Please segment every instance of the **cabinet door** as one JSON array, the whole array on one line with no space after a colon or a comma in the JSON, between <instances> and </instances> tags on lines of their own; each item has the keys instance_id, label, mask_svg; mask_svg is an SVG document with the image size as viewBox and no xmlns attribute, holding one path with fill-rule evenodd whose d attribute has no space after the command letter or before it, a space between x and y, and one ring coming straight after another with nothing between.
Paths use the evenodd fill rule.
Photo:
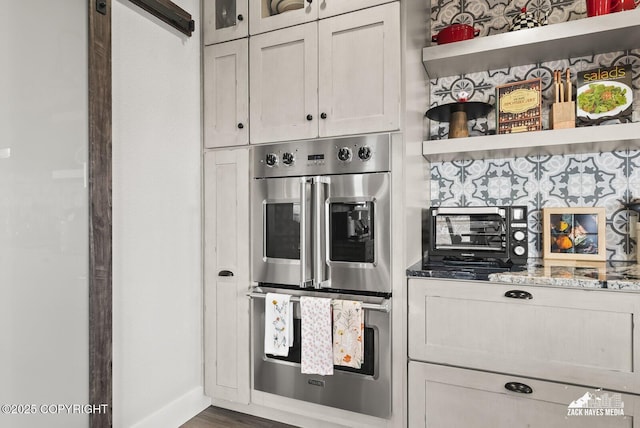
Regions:
<instances>
[{"instance_id":1,"label":"cabinet door","mask_svg":"<svg viewBox=\"0 0 640 428\"><path fill-rule=\"evenodd\" d=\"M250 99L251 143L257 143L312 138L317 136L317 23L311 23L263 34L250 38Z\"/></svg>"},{"instance_id":2,"label":"cabinet door","mask_svg":"<svg viewBox=\"0 0 640 428\"><path fill-rule=\"evenodd\" d=\"M246 38L238 40L210 46L205 46L204 51L204 145L208 148L243 145L248 144L249 137L248 110L248 42Z\"/></svg>"},{"instance_id":3,"label":"cabinet door","mask_svg":"<svg viewBox=\"0 0 640 428\"><path fill-rule=\"evenodd\" d=\"M351 0L347 1L343 0L322 0L319 10L319 17L324 18L358 10L390 2L390 0Z\"/></svg>"},{"instance_id":4,"label":"cabinet door","mask_svg":"<svg viewBox=\"0 0 640 428\"><path fill-rule=\"evenodd\" d=\"M204 306L204 356L205 394L215 399L222 399L245 404L249 402L250 380L249 345L249 301L246 295L249 289L249 196L248 149L207 152L204 157L205 196L204 207Z\"/></svg>"},{"instance_id":5,"label":"cabinet door","mask_svg":"<svg viewBox=\"0 0 640 428\"><path fill-rule=\"evenodd\" d=\"M592 387L583 387L490 373L414 362L410 362L408 370L408 411L409 427L448 428L456 427L501 428L527 427L536 428L640 428L640 405L638 396L607 391L599 391ZM587 393L593 394L594 400L611 401L608 405L611 415L596 415L599 411L593 408L568 409L573 402L585 397ZM514 383L523 384L531 388L529 393L516 392L506 389L506 385Z\"/></svg>"},{"instance_id":6,"label":"cabinet door","mask_svg":"<svg viewBox=\"0 0 640 428\"><path fill-rule=\"evenodd\" d=\"M417 360L546 379L575 384L595 385L616 390L640 393L640 300L637 295L623 292L523 286L476 281L422 280L413 279L409 281L408 300L409 358Z\"/></svg>"},{"instance_id":7,"label":"cabinet door","mask_svg":"<svg viewBox=\"0 0 640 428\"><path fill-rule=\"evenodd\" d=\"M399 2L389 4L327 19L319 22L319 112L321 116L319 127L319 136L329 136L394 130L399 128L400 106L400 49Z\"/></svg>"},{"instance_id":8,"label":"cabinet door","mask_svg":"<svg viewBox=\"0 0 640 428\"><path fill-rule=\"evenodd\" d=\"M312 0L250 0L249 12L250 14L250 34L254 35L278 29L314 21L318 18L318 10L321 0L314 1Z\"/></svg>"},{"instance_id":9,"label":"cabinet door","mask_svg":"<svg viewBox=\"0 0 640 428\"><path fill-rule=\"evenodd\" d=\"M240 38L248 36L248 4L247 0L203 0L203 32L204 44L208 45Z\"/></svg>"}]
</instances>

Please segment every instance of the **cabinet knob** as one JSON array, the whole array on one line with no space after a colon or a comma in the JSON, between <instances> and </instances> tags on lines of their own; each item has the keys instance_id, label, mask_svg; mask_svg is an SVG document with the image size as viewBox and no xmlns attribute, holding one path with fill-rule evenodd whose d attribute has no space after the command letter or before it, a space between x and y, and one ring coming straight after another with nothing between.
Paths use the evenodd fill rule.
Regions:
<instances>
[{"instance_id":1,"label":"cabinet knob","mask_svg":"<svg viewBox=\"0 0 640 428\"><path fill-rule=\"evenodd\" d=\"M243 21L244 18L242 14L240 14L237 16L237 20L239 21Z\"/></svg>"},{"instance_id":2,"label":"cabinet knob","mask_svg":"<svg viewBox=\"0 0 640 428\"><path fill-rule=\"evenodd\" d=\"M223 270L218 273L218 276L225 277L230 277L234 276L233 272L232 272L228 270Z\"/></svg>"},{"instance_id":3,"label":"cabinet knob","mask_svg":"<svg viewBox=\"0 0 640 428\"><path fill-rule=\"evenodd\" d=\"M321 113L320 117L322 118L320 119L325 119L327 118L327 114L323 112L324 113Z\"/></svg>"},{"instance_id":4,"label":"cabinet knob","mask_svg":"<svg viewBox=\"0 0 640 428\"><path fill-rule=\"evenodd\" d=\"M508 390L514 392L526 394L529 394L533 393L533 389L529 386L523 383L517 382L509 382L504 385L504 387Z\"/></svg>"},{"instance_id":5,"label":"cabinet knob","mask_svg":"<svg viewBox=\"0 0 640 428\"><path fill-rule=\"evenodd\" d=\"M314 118L313 117L311 114L308 114L306 117L307 120L310 121Z\"/></svg>"},{"instance_id":6,"label":"cabinet knob","mask_svg":"<svg viewBox=\"0 0 640 428\"><path fill-rule=\"evenodd\" d=\"M533 299L533 297L531 293L525 291L519 290L508 290L504 295L504 296L509 298L524 299Z\"/></svg>"},{"instance_id":7,"label":"cabinet knob","mask_svg":"<svg viewBox=\"0 0 640 428\"><path fill-rule=\"evenodd\" d=\"M243 123L238 123L237 127L239 128L237 129L243 129L244 127Z\"/></svg>"}]
</instances>

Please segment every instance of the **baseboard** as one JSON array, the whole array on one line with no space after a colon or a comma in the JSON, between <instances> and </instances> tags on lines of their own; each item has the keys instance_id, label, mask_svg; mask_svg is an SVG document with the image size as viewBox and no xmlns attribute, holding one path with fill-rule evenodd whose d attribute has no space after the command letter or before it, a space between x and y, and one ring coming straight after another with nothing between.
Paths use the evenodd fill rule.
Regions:
<instances>
[{"instance_id":1,"label":"baseboard","mask_svg":"<svg viewBox=\"0 0 640 428\"><path fill-rule=\"evenodd\" d=\"M206 408L211 405L211 399L204 395L203 387L197 387L182 396L171 402L147 417L130 427L133 428L176 428L183 424Z\"/></svg>"}]
</instances>

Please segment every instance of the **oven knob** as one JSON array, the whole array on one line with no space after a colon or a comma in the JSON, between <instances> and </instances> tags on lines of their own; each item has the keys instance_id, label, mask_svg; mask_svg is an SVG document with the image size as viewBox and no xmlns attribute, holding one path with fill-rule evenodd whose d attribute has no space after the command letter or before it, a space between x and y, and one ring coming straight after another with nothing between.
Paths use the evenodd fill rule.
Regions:
<instances>
[{"instance_id":1,"label":"oven knob","mask_svg":"<svg viewBox=\"0 0 640 428\"><path fill-rule=\"evenodd\" d=\"M361 160L366 161L370 159L371 157L371 149L367 146L362 146L358 151L358 156Z\"/></svg>"},{"instance_id":2,"label":"oven knob","mask_svg":"<svg viewBox=\"0 0 640 428\"><path fill-rule=\"evenodd\" d=\"M513 236L516 241L521 241L525 239L525 233L522 231L518 230L513 233Z\"/></svg>"},{"instance_id":3,"label":"oven knob","mask_svg":"<svg viewBox=\"0 0 640 428\"><path fill-rule=\"evenodd\" d=\"M352 155L351 149L347 147L343 147L338 150L338 154L337 155L338 159L344 162L348 162L351 161Z\"/></svg>"},{"instance_id":4,"label":"oven knob","mask_svg":"<svg viewBox=\"0 0 640 428\"><path fill-rule=\"evenodd\" d=\"M288 152L285 152L282 156L282 161L285 165L289 165L289 166L293 164L295 159L293 154Z\"/></svg>"},{"instance_id":5,"label":"oven knob","mask_svg":"<svg viewBox=\"0 0 640 428\"><path fill-rule=\"evenodd\" d=\"M273 153L270 153L266 155L265 162L269 167L272 167L276 165L278 161L278 159L277 155Z\"/></svg>"},{"instance_id":6,"label":"oven knob","mask_svg":"<svg viewBox=\"0 0 640 428\"><path fill-rule=\"evenodd\" d=\"M524 255L526 251L524 247L522 246L517 246L513 248L513 250L514 254L518 256L522 256Z\"/></svg>"}]
</instances>

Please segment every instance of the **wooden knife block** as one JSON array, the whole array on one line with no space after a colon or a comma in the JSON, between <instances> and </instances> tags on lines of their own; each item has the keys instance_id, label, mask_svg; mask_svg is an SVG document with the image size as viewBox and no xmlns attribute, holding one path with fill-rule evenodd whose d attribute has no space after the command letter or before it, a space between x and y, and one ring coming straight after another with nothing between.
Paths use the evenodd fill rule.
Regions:
<instances>
[{"instance_id":1,"label":"wooden knife block","mask_svg":"<svg viewBox=\"0 0 640 428\"><path fill-rule=\"evenodd\" d=\"M576 113L575 106L575 102L571 101L572 102L563 102L553 103L550 110L550 125L552 129L575 128Z\"/></svg>"}]
</instances>

